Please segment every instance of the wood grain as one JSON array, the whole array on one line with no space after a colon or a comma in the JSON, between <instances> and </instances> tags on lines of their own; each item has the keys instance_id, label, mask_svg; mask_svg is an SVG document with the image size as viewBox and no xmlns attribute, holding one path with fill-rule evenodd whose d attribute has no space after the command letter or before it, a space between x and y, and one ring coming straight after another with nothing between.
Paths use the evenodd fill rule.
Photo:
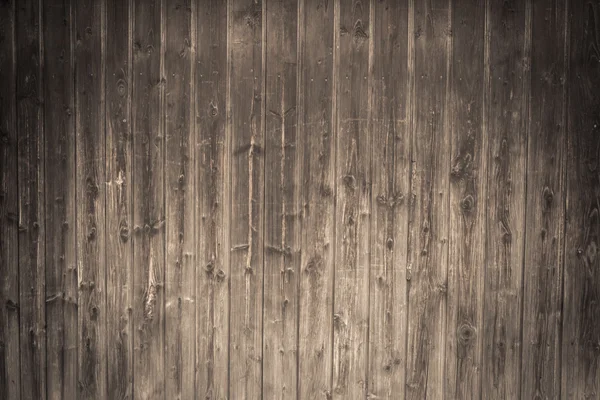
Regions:
<instances>
[{"instance_id":1,"label":"wood grain","mask_svg":"<svg viewBox=\"0 0 600 400\"><path fill-rule=\"evenodd\" d=\"M595 89L600 83L599 53L600 27L600 5L598 1L580 2L572 1L568 3L569 23L568 53L569 59L569 72L567 78L568 92L567 161L565 251L562 340L562 398L592 398L600 394L600 327L597 317L600 313L600 272L597 256L598 242L600 238L599 203L600 183L597 171L600 145L599 124L600 97Z\"/></svg>"},{"instance_id":2,"label":"wood grain","mask_svg":"<svg viewBox=\"0 0 600 400\"><path fill-rule=\"evenodd\" d=\"M302 143L297 136L297 2L288 0L268 2L265 18L267 27L266 48L266 73L265 158L264 287L263 370L262 385L264 398L281 399L297 399L298 288L301 252L301 203L302 187L300 178L303 153Z\"/></svg>"},{"instance_id":3,"label":"wood grain","mask_svg":"<svg viewBox=\"0 0 600 400\"><path fill-rule=\"evenodd\" d=\"M564 262L565 182L566 138L565 115L565 80L566 76L565 53L565 4L551 1L536 1L531 4L531 84L528 137L526 224L527 228L525 242L523 296L522 381L521 398L559 398L561 383L561 328L563 269Z\"/></svg>"},{"instance_id":4,"label":"wood grain","mask_svg":"<svg viewBox=\"0 0 600 400\"><path fill-rule=\"evenodd\" d=\"M301 269L299 287L299 336L298 398L330 398L332 383L332 339L333 305L334 233L335 157L336 135L333 112L335 108L334 47L334 6L333 2L299 0L299 69L301 73L298 84L299 96L298 106L299 126L298 136L304 138L304 159L302 175L303 191L303 209Z\"/></svg>"},{"instance_id":5,"label":"wood grain","mask_svg":"<svg viewBox=\"0 0 600 400\"><path fill-rule=\"evenodd\" d=\"M265 94L264 81L264 3L253 0L232 0L229 4L228 40L229 62L229 132L231 136L230 161L231 208L230 233L230 324L229 347L230 351L229 370L229 398L257 399L261 397L262 369L262 341L263 319L262 313L263 289L264 159Z\"/></svg>"},{"instance_id":6,"label":"wood grain","mask_svg":"<svg viewBox=\"0 0 600 400\"><path fill-rule=\"evenodd\" d=\"M18 231L19 299L18 303L21 399L46 399L45 269L45 173L43 115L43 45L41 33L42 10L40 2L28 0L16 4L16 63L18 67L16 81L18 184Z\"/></svg>"},{"instance_id":7,"label":"wood grain","mask_svg":"<svg viewBox=\"0 0 600 400\"><path fill-rule=\"evenodd\" d=\"M0 2L0 80L5 83L0 88L0 254L0 397L8 399L21 399L19 328L19 292L19 204L18 179L18 142L16 90L17 65L16 54L16 1Z\"/></svg>"},{"instance_id":8,"label":"wood grain","mask_svg":"<svg viewBox=\"0 0 600 400\"><path fill-rule=\"evenodd\" d=\"M194 111L192 78L192 68L195 64L193 49L192 14L192 5L189 0L181 2L166 2L163 10L165 22L165 32L164 49L165 53L164 72L166 79L164 101L166 123L165 132L165 208L166 212L165 313L165 379L166 383L165 390L169 397L186 399L193 398L195 394L195 350L195 234L194 207L195 185L195 146L191 120Z\"/></svg>"},{"instance_id":9,"label":"wood grain","mask_svg":"<svg viewBox=\"0 0 600 400\"><path fill-rule=\"evenodd\" d=\"M195 110L196 139L195 146L196 180L195 184L196 196L197 255L196 278L196 391L199 398L220 400L228 398L229 357L229 287L230 265L229 224L231 187L229 179L230 171L230 138L228 120L228 98L227 3L219 0L197 3L196 16L196 27Z\"/></svg>"},{"instance_id":10,"label":"wood grain","mask_svg":"<svg viewBox=\"0 0 600 400\"><path fill-rule=\"evenodd\" d=\"M135 388L134 398L163 398L165 394L165 351L164 314L165 298L164 287L165 275L165 225L164 188L165 152L163 103L164 99L163 40L164 29L161 0L149 1L136 0L133 6L133 91L132 95L133 143L133 267L134 296L133 301L134 344L134 357L133 376Z\"/></svg>"},{"instance_id":11,"label":"wood grain","mask_svg":"<svg viewBox=\"0 0 600 400\"><path fill-rule=\"evenodd\" d=\"M336 128L337 132L335 177L337 190L335 219L336 235L335 239L334 324L333 357L333 398L337 399L365 397L367 388L366 371L368 353L370 234L371 210L371 137L369 127L370 105L369 91L370 45L370 1L339 1L339 26L336 30L337 42L337 62L333 65L337 74Z\"/></svg>"},{"instance_id":12,"label":"wood grain","mask_svg":"<svg viewBox=\"0 0 600 400\"><path fill-rule=\"evenodd\" d=\"M483 337L482 332L484 280L486 260L485 241L487 204L486 200L487 168L487 133L484 129L484 91L487 85L484 60L487 51L484 47L485 3L477 0L452 2L452 51L450 83L451 99L448 111L451 131L450 208L448 271L447 314L445 361L445 395L460 399L479 399L481 395L481 376L480 371ZM473 46L464 46L467 40L473 40Z\"/></svg>"},{"instance_id":13,"label":"wood grain","mask_svg":"<svg viewBox=\"0 0 600 400\"><path fill-rule=\"evenodd\" d=\"M131 106L132 74L132 1L108 1L106 13L106 153L106 282L107 292L106 342L108 371L107 382L107 396L112 399L131 399L133 395L133 345L134 331L132 315L133 309L133 249L131 237L133 226L132 208L133 204L132 190L133 170Z\"/></svg>"},{"instance_id":14,"label":"wood grain","mask_svg":"<svg viewBox=\"0 0 600 400\"><path fill-rule=\"evenodd\" d=\"M450 10L448 2L439 1L425 2L414 1L413 30L409 30L409 35L414 35L414 62L415 75L413 93L413 112L411 158L411 182L408 268L406 278L409 282L408 289L408 316L406 397L410 399L442 398L444 384L444 351L446 332L446 310L448 285L447 281L449 222L450 148L451 132L448 121L449 117L448 105L450 94L448 84L451 61Z\"/></svg>"},{"instance_id":15,"label":"wood grain","mask_svg":"<svg viewBox=\"0 0 600 400\"><path fill-rule=\"evenodd\" d=\"M525 2L488 2L486 10L486 48L485 65L487 77L485 84L485 122L484 131L488 136L487 163L486 252L485 288L483 322L482 387L482 397L491 399L506 398L517 398L520 394L522 281L525 231L525 196L526 184L528 96L529 89L530 42L526 40L531 24Z\"/></svg>"},{"instance_id":16,"label":"wood grain","mask_svg":"<svg viewBox=\"0 0 600 400\"><path fill-rule=\"evenodd\" d=\"M367 371L368 398L391 398L405 390L405 374L407 322L406 279L408 213L409 209L407 199L409 190L411 133L410 124L412 98L409 91L409 84L415 77L409 57L409 1L371 1L370 45L371 49L370 116L372 179L371 202L371 219L369 297L369 355Z\"/></svg>"},{"instance_id":17,"label":"wood grain","mask_svg":"<svg viewBox=\"0 0 600 400\"><path fill-rule=\"evenodd\" d=\"M73 25L71 20L72 6L69 1L44 1L44 98L53 100L45 102L44 117L46 176L46 187L45 196L47 204L46 213L46 271L47 397L52 399L73 398L77 397L77 310L76 225L76 170L74 99L73 73L74 69L73 51L71 38Z\"/></svg>"}]
</instances>

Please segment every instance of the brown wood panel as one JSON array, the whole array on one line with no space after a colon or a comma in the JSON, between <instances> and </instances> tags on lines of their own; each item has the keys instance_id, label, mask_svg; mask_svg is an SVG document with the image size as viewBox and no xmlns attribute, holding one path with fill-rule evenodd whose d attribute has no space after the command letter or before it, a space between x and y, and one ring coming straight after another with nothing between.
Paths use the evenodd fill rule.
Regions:
<instances>
[{"instance_id":1,"label":"brown wood panel","mask_svg":"<svg viewBox=\"0 0 600 400\"><path fill-rule=\"evenodd\" d=\"M336 137L333 111L336 99L334 88L337 71L334 77L334 35L336 23L334 19L334 4L330 1L299 0L299 68L300 73L298 85L299 94L298 107L299 125L298 136L302 138L304 149L304 159L302 175L303 193L303 209L301 270L299 280L299 337L298 398L314 398L331 397L332 377L332 350L334 242L335 149Z\"/></svg>"},{"instance_id":2,"label":"brown wood panel","mask_svg":"<svg viewBox=\"0 0 600 400\"><path fill-rule=\"evenodd\" d=\"M16 87L17 66L16 53L16 34L15 1L0 2L0 81L5 82L0 88L0 252L0 397L8 399L21 399L20 389L19 308L19 248L18 244L19 228L19 194L16 189L18 184L18 145Z\"/></svg>"},{"instance_id":3,"label":"brown wood panel","mask_svg":"<svg viewBox=\"0 0 600 400\"><path fill-rule=\"evenodd\" d=\"M134 364L133 368L134 398L163 398L165 394L165 332L165 295L164 291L165 251L164 163L165 157L163 101L164 92L163 37L162 0L147 1L135 0L133 7L133 91L132 95L133 143L133 278L134 286L133 309L134 339Z\"/></svg>"},{"instance_id":4,"label":"brown wood panel","mask_svg":"<svg viewBox=\"0 0 600 400\"><path fill-rule=\"evenodd\" d=\"M105 141L104 128L105 86L104 67L105 57L104 44L105 2L89 0L74 3L75 81L76 179L76 205L78 303L78 399L106 398L106 332L105 328L106 312L105 213L106 209L105 194Z\"/></svg>"},{"instance_id":5,"label":"brown wood panel","mask_svg":"<svg viewBox=\"0 0 600 400\"><path fill-rule=\"evenodd\" d=\"M479 399L481 395L481 359L483 339L482 331L484 278L486 261L485 242L485 217L487 213L486 188L487 176L487 133L483 127L484 91L486 86L484 64L484 54L488 51L484 46L485 3L478 0L466 1L452 1L451 19L452 33L452 54L449 81L451 94L448 112L451 134L450 209L448 271L447 314L445 361L445 395L459 399ZM472 41L470 46L464 45L468 41Z\"/></svg>"},{"instance_id":6,"label":"brown wood panel","mask_svg":"<svg viewBox=\"0 0 600 400\"><path fill-rule=\"evenodd\" d=\"M368 395L372 398L392 398L405 390L406 341L407 327L406 277L408 210L407 195L409 191L411 134L410 121L412 107L408 84L414 80L414 72L409 54L409 44L414 45L413 35L409 35L409 15L412 11L409 1L371 1L370 44L371 48L370 117L370 126L372 141L372 189L371 194L372 214L371 219L369 297L369 355L367 371Z\"/></svg>"},{"instance_id":7,"label":"brown wood panel","mask_svg":"<svg viewBox=\"0 0 600 400\"><path fill-rule=\"evenodd\" d=\"M565 125L565 88L566 68L565 61L566 3L553 1L534 1L531 5L531 69L528 141L526 223L523 294L522 373L521 398L560 398L561 376L561 324L564 251L565 191L566 130Z\"/></svg>"},{"instance_id":8,"label":"brown wood panel","mask_svg":"<svg viewBox=\"0 0 600 400\"><path fill-rule=\"evenodd\" d=\"M485 110L484 132L488 135L487 164L486 250L483 334L482 375L482 397L491 399L506 398L518 398L520 391L522 282L525 232L525 202L527 147L526 124L529 87L530 41L525 41L531 26L530 14L526 12L525 2L514 1L510 2L488 2L486 10L486 51L485 56L486 80L484 88Z\"/></svg>"},{"instance_id":9,"label":"brown wood panel","mask_svg":"<svg viewBox=\"0 0 600 400\"><path fill-rule=\"evenodd\" d=\"M229 370L229 398L257 399L261 397L262 377L262 336L263 264L264 160L264 58L265 54L264 43L265 24L263 20L265 3L253 0L232 0L229 4L228 40L229 62L229 132L231 136L231 161L230 180L231 190L230 251L230 324L229 347L230 351Z\"/></svg>"},{"instance_id":10,"label":"brown wood panel","mask_svg":"<svg viewBox=\"0 0 600 400\"><path fill-rule=\"evenodd\" d=\"M188 0L180 2L166 2L163 10L165 22L164 60L166 125L165 130L165 207L166 211L165 314L165 364L166 382L165 393L168 398L192 399L195 394L195 354L194 350L195 342L195 232L194 208L195 184L194 137L191 123L194 110L192 78L192 68L195 64L192 40L193 36L192 3Z\"/></svg>"},{"instance_id":11,"label":"brown wood panel","mask_svg":"<svg viewBox=\"0 0 600 400\"><path fill-rule=\"evenodd\" d=\"M339 27L335 26L337 61L334 65L337 74L336 129L336 163L335 167L336 201L335 225L336 229L335 248L334 312L333 367L333 398L338 399L365 397L367 386L367 372L369 312L369 287L371 200L371 136L369 126L370 106L369 83L371 27L369 0L339 1Z\"/></svg>"},{"instance_id":12,"label":"brown wood panel","mask_svg":"<svg viewBox=\"0 0 600 400\"><path fill-rule=\"evenodd\" d=\"M230 170L230 132L227 124L228 112L227 80L228 74L227 29L227 3L219 0L196 3L196 65L194 78L195 82L195 119L196 131L195 142L196 184L196 247L197 251L196 280L196 384L197 398L214 399L228 399L229 284L230 266L229 262L230 248L229 242L230 186L229 178Z\"/></svg>"},{"instance_id":13,"label":"brown wood panel","mask_svg":"<svg viewBox=\"0 0 600 400\"><path fill-rule=\"evenodd\" d=\"M598 173L600 142L600 97L596 89L600 86L599 44L600 36L600 1L579 2L571 0L568 4L569 22L568 52L569 57L568 92L568 130L566 196L565 260L563 304L562 347L562 399L592 398L600 394L600 325L597 320L600 313L600 271L597 251L600 238L600 183Z\"/></svg>"},{"instance_id":14,"label":"brown wood panel","mask_svg":"<svg viewBox=\"0 0 600 400\"><path fill-rule=\"evenodd\" d=\"M44 98L52 101L45 101L44 116L46 180L46 283L47 397L52 399L73 398L77 397L77 344L78 340L77 321L77 293L78 289L76 255L76 181L74 97L73 73L74 69L72 41L72 6L69 1L46 0L43 4L44 20Z\"/></svg>"},{"instance_id":15,"label":"brown wood panel","mask_svg":"<svg viewBox=\"0 0 600 400\"><path fill-rule=\"evenodd\" d=\"M268 2L265 18L267 31L266 44L266 71L265 160L264 285L263 372L262 382L263 398L280 399L293 399L297 397L298 290L301 249L301 203L302 187L300 178L303 153L302 143L297 136L297 17L298 11L297 2L293 0L280 0Z\"/></svg>"},{"instance_id":16,"label":"brown wood panel","mask_svg":"<svg viewBox=\"0 0 600 400\"><path fill-rule=\"evenodd\" d=\"M20 328L19 336L21 399L46 399L45 270L45 173L43 117L43 46L41 34L42 26L42 9L39 1L20 1L16 7L16 61L18 66L16 80L16 94L18 149L18 230L19 298L18 307Z\"/></svg>"},{"instance_id":17,"label":"brown wood panel","mask_svg":"<svg viewBox=\"0 0 600 400\"><path fill-rule=\"evenodd\" d=\"M131 99L132 81L132 1L109 0L107 4L106 17L106 149L106 290L106 341L108 374L107 379L107 397L113 399L131 399L133 395L133 341L134 335L132 315L133 297L133 248L131 239L133 218L132 211L133 200L132 193L133 166L132 147Z\"/></svg>"},{"instance_id":18,"label":"brown wood panel","mask_svg":"<svg viewBox=\"0 0 600 400\"><path fill-rule=\"evenodd\" d=\"M444 386L444 348L446 333L447 278L449 225L450 146L451 132L448 122L449 116L448 106L450 94L448 82L451 62L451 37L450 4L446 1L436 1L426 2L414 1L413 23L414 47L414 59L415 77L412 92L414 106L413 111L411 159L411 207L407 279L408 283L408 316L406 397L411 399L442 398Z\"/></svg>"}]
</instances>

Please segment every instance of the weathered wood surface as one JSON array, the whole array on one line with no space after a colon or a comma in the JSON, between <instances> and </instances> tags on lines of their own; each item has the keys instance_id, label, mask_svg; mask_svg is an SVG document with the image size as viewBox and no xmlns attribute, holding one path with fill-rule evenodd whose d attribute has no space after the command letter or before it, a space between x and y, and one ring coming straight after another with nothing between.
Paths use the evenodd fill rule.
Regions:
<instances>
[{"instance_id":1,"label":"weathered wood surface","mask_svg":"<svg viewBox=\"0 0 600 400\"><path fill-rule=\"evenodd\" d=\"M598 270L598 174L600 62L600 5L597 0L464 1L460 0L211 0L0 0L0 399L248 399L597 398L600 392L600 274Z\"/></svg>"}]
</instances>

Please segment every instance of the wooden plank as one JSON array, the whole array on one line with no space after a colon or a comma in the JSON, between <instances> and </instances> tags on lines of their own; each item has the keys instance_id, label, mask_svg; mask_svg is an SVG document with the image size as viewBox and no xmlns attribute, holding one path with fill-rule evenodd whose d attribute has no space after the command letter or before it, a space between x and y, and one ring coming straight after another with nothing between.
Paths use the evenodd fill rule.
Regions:
<instances>
[{"instance_id":1,"label":"wooden plank","mask_svg":"<svg viewBox=\"0 0 600 400\"><path fill-rule=\"evenodd\" d=\"M481 359L483 340L483 322L484 275L486 262L485 241L487 206L486 200L487 170L487 135L484 131L484 89L487 84L484 66L484 49L486 55L489 50L484 44L485 2L473 0L451 2L452 50L450 83L451 99L448 110L450 122L451 144L449 150L452 156L450 177L450 230L448 264L447 321L445 359L445 395L453 398L468 399L479 399L481 395Z\"/></svg>"},{"instance_id":2,"label":"wooden plank","mask_svg":"<svg viewBox=\"0 0 600 400\"><path fill-rule=\"evenodd\" d=\"M337 39L337 61L334 65L338 75L336 111L337 117L336 166L335 173L337 190L335 220L336 231L335 250L336 254L334 292L333 389L333 398L340 399L365 397L367 384L366 379L367 372L369 311L369 255L371 208L371 137L368 123L371 107L369 95L370 41L370 1L352 1L339 1L339 27L336 31Z\"/></svg>"},{"instance_id":3,"label":"wooden plank","mask_svg":"<svg viewBox=\"0 0 600 400\"><path fill-rule=\"evenodd\" d=\"M405 392L406 338L407 330L406 273L408 225L409 210L407 196L409 191L411 134L409 121L412 107L408 84L414 80L414 71L409 58L409 44L414 45L413 35L409 35L409 1L386 0L371 2L371 32L372 64L370 89L371 94L372 168L372 211L370 252L371 256L369 286L370 298L369 327L368 398L393 398Z\"/></svg>"},{"instance_id":4,"label":"wooden plank","mask_svg":"<svg viewBox=\"0 0 600 400\"><path fill-rule=\"evenodd\" d=\"M299 287L299 343L298 398L320 398L332 395L332 330L334 253L335 179L335 149L336 141L334 119L335 100L333 63L335 22L333 2L320 2L300 0L299 5L299 41L298 70L302 72L298 79L299 110L298 137L303 138L304 145L303 184L303 209L301 269Z\"/></svg>"},{"instance_id":5,"label":"wooden plank","mask_svg":"<svg viewBox=\"0 0 600 400\"><path fill-rule=\"evenodd\" d=\"M600 122L600 96L596 93L600 83L600 69L598 63L598 56L600 25L600 1L585 2L570 1L568 5L570 34L568 39L570 68L566 83L569 88L568 97L568 131L566 197L565 260L563 304L562 347L562 399L592 398L600 394L600 324L598 320L600 313L600 271L597 253L600 237L599 203L600 185L598 169L600 142L599 126Z\"/></svg>"},{"instance_id":6,"label":"wooden plank","mask_svg":"<svg viewBox=\"0 0 600 400\"><path fill-rule=\"evenodd\" d=\"M233 0L229 3L228 44L230 60L228 71L230 75L229 87L230 105L229 109L231 144L231 183L230 262L231 268L230 291L230 325L229 398L260 399L262 380L262 334L263 254L264 166L264 37L265 25L263 21L264 3L253 0Z\"/></svg>"},{"instance_id":7,"label":"wooden plank","mask_svg":"<svg viewBox=\"0 0 600 400\"><path fill-rule=\"evenodd\" d=\"M76 221L76 190L75 137L73 112L74 106L74 91L73 78L74 68L72 42L71 4L67 1L48 0L44 2L44 98L52 100L45 102L44 118L46 175L46 273L47 397L52 399L77 398L77 314Z\"/></svg>"},{"instance_id":8,"label":"wooden plank","mask_svg":"<svg viewBox=\"0 0 600 400\"><path fill-rule=\"evenodd\" d=\"M106 396L106 375L107 371L105 317L106 291L105 236L105 147L104 122L105 90L104 65L105 3L88 0L75 2L75 50L76 134L76 188L77 210L76 224L77 240L77 266L79 290L78 309L78 398L85 399L102 398Z\"/></svg>"},{"instance_id":9,"label":"wooden plank","mask_svg":"<svg viewBox=\"0 0 600 400\"><path fill-rule=\"evenodd\" d=\"M487 50L485 64L487 79L485 89L485 131L488 136L488 153L486 163L488 205L486 209L486 270L483 329L482 382L482 398L519 398L521 362L520 358L521 342L521 327L520 312L522 304L522 281L525 231L525 206L527 143L526 129L529 76L528 72L530 44L526 38L531 22L527 17L525 1L499 2L489 1L486 10L486 32Z\"/></svg>"},{"instance_id":10,"label":"wooden plank","mask_svg":"<svg viewBox=\"0 0 600 400\"><path fill-rule=\"evenodd\" d=\"M43 46L41 38L42 11L40 1L20 1L16 9L16 63L18 67L16 89L17 109L18 157L18 176L19 234L18 241L19 253L19 296L18 309L20 320L20 329L21 399L46 399L46 394L45 279L45 208L44 193L45 189L43 111L43 86L42 68Z\"/></svg>"},{"instance_id":11,"label":"wooden plank","mask_svg":"<svg viewBox=\"0 0 600 400\"><path fill-rule=\"evenodd\" d=\"M408 316L406 397L410 399L441 398L444 384L444 354L446 309L448 244L449 233L449 168L451 161L449 152L450 144L450 130L448 124L448 109L449 96L448 79L451 56L450 52L451 40L449 2L441 1L414 2L413 27L408 33L414 37L414 62L415 77L413 90L414 101L411 156L411 215L409 233L408 269L406 278L409 282L408 289Z\"/></svg>"},{"instance_id":12,"label":"wooden plank","mask_svg":"<svg viewBox=\"0 0 600 400\"><path fill-rule=\"evenodd\" d=\"M268 4L265 20L268 28L266 42L266 102L265 165L264 286L263 377L262 382L264 398L279 399L293 399L297 397L297 351L298 289L301 249L301 165L303 158L296 128L297 74L297 2L293 0L278 0Z\"/></svg>"},{"instance_id":13,"label":"wooden plank","mask_svg":"<svg viewBox=\"0 0 600 400\"><path fill-rule=\"evenodd\" d=\"M561 383L561 318L564 248L565 152L566 143L565 120L565 40L566 4L549 1L536 1L531 4L531 99L529 119L528 140L526 224L523 295L522 374L521 398L559 398Z\"/></svg>"},{"instance_id":14,"label":"wooden plank","mask_svg":"<svg viewBox=\"0 0 600 400\"><path fill-rule=\"evenodd\" d=\"M229 256L230 171L230 138L228 120L227 72L228 68L227 35L227 2L219 0L198 2L196 13L196 67L195 71L196 125L195 159L196 165L196 214L198 259L196 277L196 389L198 396L209 400L228 398L229 282L230 271Z\"/></svg>"},{"instance_id":15,"label":"wooden plank","mask_svg":"<svg viewBox=\"0 0 600 400\"><path fill-rule=\"evenodd\" d=\"M0 398L21 399L20 384L19 323L19 252L18 243L19 229L18 220L19 204L18 179L18 149L16 89L17 64L16 59L16 42L15 1L0 2L0 81L5 82L0 88L0 233Z\"/></svg>"},{"instance_id":16,"label":"wooden plank","mask_svg":"<svg viewBox=\"0 0 600 400\"><path fill-rule=\"evenodd\" d=\"M164 155L163 96L164 92L163 59L163 37L162 0L145 1L136 0L134 4L133 51L133 91L132 95L133 143L133 215L134 233L133 237L134 267L133 275L134 283L133 313L134 323L134 398L163 398L165 394L164 347L165 343L164 332L164 270L165 254Z\"/></svg>"},{"instance_id":17,"label":"wooden plank","mask_svg":"<svg viewBox=\"0 0 600 400\"><path fill-rule=\"evenodd\" d=\"M131 238L133 218L132 211L132 185L133 171L131 117L132 59L132 26L131 1L107 1L106 22L106 200L106 242L107 294L106 339L108 372L107 383L108 399L131 399L133 395L133 339L134 335L132 318L133 280L133 250Z\"/></svg>"},{"instance_id":18,"label":"wooden plank","mask_svg":"<svg viewBox=\"0 0 600 400\"><path fill-rule=\"evenodd\" d=\"M192 4L190 0L179 2L165 2L165 16L164 67L166 80L165 95L166 119L165 144L166 160L165 195L166 223L165 302L165 363L166 383L165 394L166 398L179 399L192 399L195 394L195 352L191 351L195 345L195 275L194 166L194 142L191 120L194 105L192 98L192 67L195 63L192 42Z\"/></svg>"}]
</instances>

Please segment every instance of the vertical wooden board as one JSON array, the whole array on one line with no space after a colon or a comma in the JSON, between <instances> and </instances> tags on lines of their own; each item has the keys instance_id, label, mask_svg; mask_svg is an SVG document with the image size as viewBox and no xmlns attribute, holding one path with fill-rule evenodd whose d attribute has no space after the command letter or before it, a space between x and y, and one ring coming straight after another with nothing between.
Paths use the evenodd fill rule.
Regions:
<instances>
[{"instance_id":1,"label":"vertical wooden board","mask_svg":"<svg viewBox=\"0 0 600 400\"><path fill-rule=\"evenodd\" d=\"M406 291L406 277L408 212L407 195L409 188L410 164L410 134L411 98L408 85L414 78L414 71L408 61L409 43L408 31L409 1L386 0L382 2L371 1L372 62L370 90L371 108L370 126L372 138L372 211L370 249L371 256L369 286L370 300L369 325L368 398L393 398L405 392L406 339L406 318L407 314Z\"/></svg>"},{"instance_id":2,"label":"vertical wooden board","mask_svg":"<svg viewBox=\"0 0 600 400\"><path fill-rule=\"evenodd\" d=\"M105 97L104 84L104 21L105 6L103 2L90 0L75 2L75 37L76 147L76 188L77 214L76 218L77 246L77 265L79 289L78 302L78 398L85 399L102 398L106 396L106 333L105 328L106 314L105 215L105 153L104 108Z\"/></svg>"},{"instance_id":3,"label":"vertical wooden board","mask_svg":"<svg viewBox=\"0 0 600 400\"><path fill-rule=\"evenodd\" d=\"M230 85L229 132L231 136L231 207L230 240L231 249L230 262L231 267L230 294L230 325L229 398L260 399L262 382L262 329L263 261L264 159L264 81L263 73L264 3L253 0L232 0L229 4L228 40Z\"/></svg>"},{"instance_id":4,"label":"vertical wooden board","mask_svg":"<svg viewBox=\"0 0 600 400\"><path fill-rule=\"evenodd\" d=\"M166 170L165 193L166 225L165 302L165 347L166 398L180 399L192 399L195 394L194 380L195 376L195 293L195 268L194 175L194 149L191 120L194 107L192 100L192 83L191 67L195 64L192 49L192 5L190 0L165 3L165 37L164 48L165 56L164 67L166 80L165 95L166 128L165 133Z\"/></svg>"},{"instance_id":5,"label":"vertical wooden board","mask_svg":"<svg viewBox=\"0 0 600 400\"><path fill-rule=\"evenodd\" d=\"M449 196L450 138L447 109L449 100L448 79L450 60L451 27L449 1L440 1L426 2L414 1L413 29L408 35L414 35L414 62L415 76L413 92L414 104L412 128L411 169L411 217L409 231L408 269L406 278L409 282L408 289L408 316L406 397L410 399L442 398L444 382L444 358L446 307L449 222Z\"/></svg>"},{"instance_id":6,"label":"vertical wooden board","mask_svg":"<svg viewBox=\"0 0 600 400\"><path fill-rule=\"evenodd\" d=\"M303 190L303 211L301 269L299 287L299 343L298 398L306 399L330 397L332 381L332 321L333 301L334 235L335 134L335 126L333 122L333 107L335 100L333 69L334 35L334 2L301 0L299 4L299 72L299 112L298 137L302 139L304 147L304 159L302 175Z\"/></svg>"},{"instance_id":7,"label":"vertical wooden board","mask_svg":"<svg viewBox=\"0 0 600 400\"><path fill-rule=\"evenodd\" d=\"M279 0L268 3L265 19L267 28L266 47L266 100L265 165L264 286L263 381L263 397L274 399L295 399L297 395L297 333L298 311L298 280L300 271L301 239L301 202L300 164L303 160L296 129L297 73L297 2L293 0Z\"/></svg>"},{"instance_id":8,"label":"vertical wooden board","mask_svg":"<svg viewBox=\"0 0 600 400\"><path fill-rule=\"evenodd\" d=\"M571 1L569 5L570 35L569 41L568 110L568 140L566 193L567 197L566 210L564 291L563 295L562 374L562 399L592 398L600 394L600 320L600 270L597 255L600 237L600 184L598 172L600 141L600 97L597 92L600 82L599 46L600 34L600 1L585 2Z\"/></svg>"},{"instance_id":9,"label":"vertical wooden board","mask_svg":"<svg viewBox=\"0 0 600 400\"><path fill-rule=\"evenodd\" d=\"M486 11L486 27L487 55L485 61L487 78L484 95L486 99L484 129L488 137L486 167L487 173L486 242L485 287L483 320L482 397L491 399L518 398L520 391L520 375L521 327L520 313L522 301L522 281L525 227L525 204L527 145L526 133L529 51L526 33L530 26L530 20L526 20L525 2L518 1L504 2L488 1Z\"/></svg>"},{"instance_id":10,"label":"vertical wooden board","mask_svg":"<svg viewBox=\"0 0 600 400\"><path fill-rule=\"evenodd\" d=\"M339 1L339 26L336 30L337 40L337 61L334 66L337 73L337 129L335 178L336 190L336 201L335 224L336 228L335 251L336 255L334 293L333 397L338 399L366 397L366 372L368 352L369 300L369 253L371 210L371 136L368 124L371 106L369 102L370 32L370 4L368 0Z\"/></svg>"},{"instance_id":11,"label":"vertical wooden board","mask_svg":"<svg viewBox=\"0 0 600 400\"><path fill-rule=\"evenodd\" d=\"M445 358L445 396L461 399L480 399L481 377L480 371L483 337L482 323L484 279L486 257L485 248L485 217L487 213L486 194L487 136L483 129L484 88L487 84L484 74L484 50L486 56L488 49L484 44L485 2L474 0L452 2L452 51L450 83L451 99L448 109L448 117L450 122L451 146L446 151L451 151L450 192L450 229L448 262L447 327Z\"/></svg>"},{"instance_id":12,"label":"vertical wooden board","mask_svg":"<svg viewBox=\"0 0 600 400\"><path fill-rule=\"evenodd\" d=\"M18 240L19 252L19 295L18 310L20 318L20 329L21 399L46 399L45 274L45 207L44 194L45 190L43 112L43 86L42 68L43 46L41 42L41 31L42 13L40 1L20 1L16 8L16 63L18 67L16 88L18 149L18 176L19 234Z\"/></svg>"},{"instance_id":13,"label":"vertical wooden board","mask_svg":"<svg viewBox=\"0 0 600 400\"><path fill-rule=\"evenodd\" d=\"M196 18L196 32L195 105L196 134L195 138L196 190L197 261L196 280L196 398L219 400L228 398L229 279L229 223L230 201L230 155L228 151L231 137L227 123L227 68L228 63L227 42L227 2L219 0L197 2Z\"/></svg>"},{"instance_id":14,"label":"vertical wooden board","mask_svg":"<svg viewBox=\"0 0 600 400\"><path fill-rule=\"evenodd\" d=\"M75 153L74 108L72 42L72 7L69 1L48 0L43 3L44 13L43 35L44 45L44 99L52 99L45 102L44 119L46 174L46 272L47 396L52 399L75 398L77 394L77 293L75 189L76 176Z\"/></svg>"},{"instance_id":15,"label":"vertical wooden board","mask_svg":"<svg viewBox=\"0 0 600 400\"><path fill-rule=\"evenodd\" d=\"M19 193L17 189L17 166L18 154L17 139L16 79L17 71L15 37L15 1L0 2L0 81L5 82L0 88L0 256L0 397L8 399L20 399L19 314L18 310L19 298L19 268L18 229Z\"/></svg>"},{"instance_id":16,"label":"vertical wooden board","mask_svg":"<svg viewBox=\"0 0 600 400\"><path fill-rule=\"evenodd\" d=\"M133 86L132 101L133 137L133 217L134 231L133 239L134 267L133 275L134 283L133 314L134 322L134 397L143 399L150 398L161 398L165 397L164 340L164 273L165 251L164 164L163 87L163 41L162 0L143 1L136 0L134 4L133 51Z\"/></svg>"},{"instance_id":17,"label":"vertical wooden board","mask_svg":"<svg viewBox=\"0 0 600 400\"><path fill-rule=\"evenodd\" d=\"M107 1L106 22L106 181L106 267L107 271L106 340L108 372L107 381L107 396L112 399L131 399L133 395L133 326L132 322L133 270L132 256L133 250L131 238L133 217L132 212L132 134L131 129L132 45L131 31L132 27L131 1L112 1Z\"/></svg>"},{"instance_id":18,"label":"vertical wooden board","mask_svg":"<svg viewBox=\"0 0 600 400\"><path fill-rule=\"evenodd\" d=\"M522 381L521 398L543 398L554 399L560 397L561 375L561 320L564 249L564 179L566 135L565 122L565 10L566 2L544 1L534 1L531 5L531 97L528 139L526 226L523 295Z\"/></svg>"}]
</instances>

